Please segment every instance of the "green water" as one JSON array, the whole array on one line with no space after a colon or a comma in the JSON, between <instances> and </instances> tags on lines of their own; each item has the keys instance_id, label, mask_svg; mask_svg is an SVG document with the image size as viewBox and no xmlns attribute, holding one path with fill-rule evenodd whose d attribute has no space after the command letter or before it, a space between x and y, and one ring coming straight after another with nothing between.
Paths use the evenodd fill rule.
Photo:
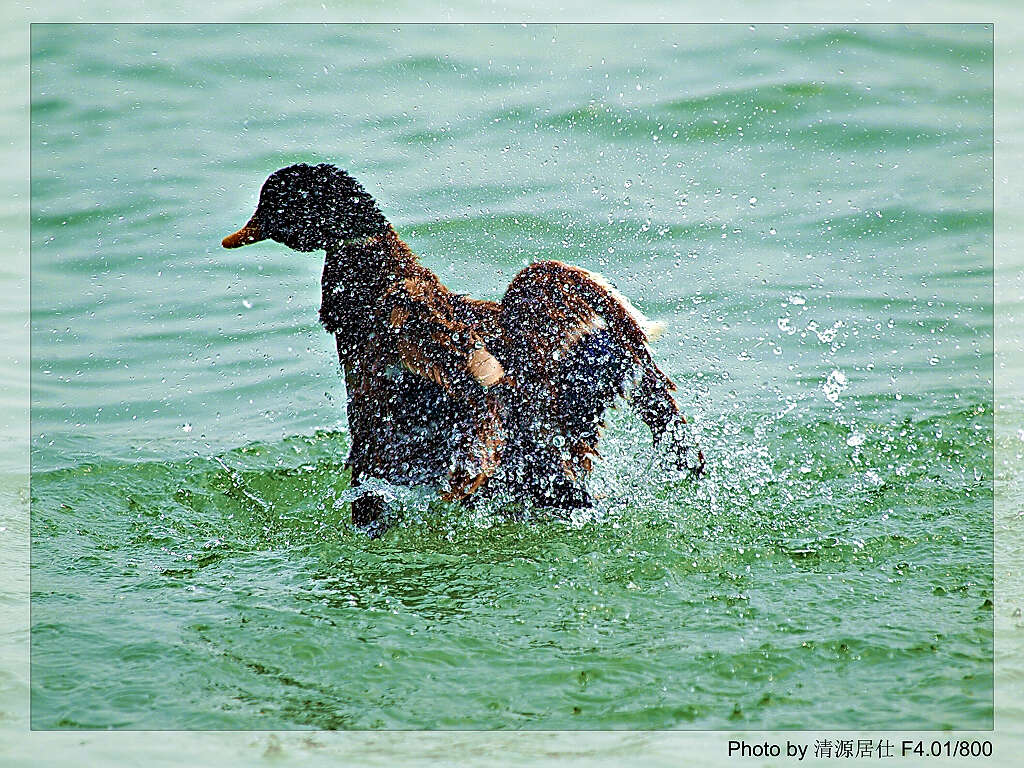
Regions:
<instances>
[{"instance_id":1,"label":"green water","mask_svg":"<svg viewBox=\"0 0 1024 768\"><path fill-rule=\"evenodd\" d=\"M988 728L992 723L992 30L982 27L608 27L34 26L32 42L32 725L36 728L555 728L559 729ZM219 239L246 221L266 173L298 160L338 162L366 184L405 239L454 290L494 299L525 262L554 257L604 272L648 314L672 325L654 352L680 386L679 400L700 430L710 470L697 484L666 479L637 421L619 411L606 438L593 488L603 497L597 513L567 522L536 517L526 522L410 501L396 530L372 542L347 525L344 396L331 341L317 326L320 260L270 243L224 252Z\"/></svg>"}]
</instances>

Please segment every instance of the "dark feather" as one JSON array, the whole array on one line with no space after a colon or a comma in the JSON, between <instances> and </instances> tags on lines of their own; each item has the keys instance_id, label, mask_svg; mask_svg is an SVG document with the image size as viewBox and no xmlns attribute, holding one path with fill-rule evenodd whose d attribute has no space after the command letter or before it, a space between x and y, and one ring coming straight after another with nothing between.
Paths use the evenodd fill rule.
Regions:
<instances>
[{"instance_id":1,"label":"dark feather","mask_svg":"<svg viewBox=\"0 0 1024 768\"><path fill-rule=\"evenodd\" d=\"M386 221L372 198L353 178L333 166L298 165L274 173L265 184L257 211L244 228L223 241L227 248L270 237L299 251L326 249L320 322L334 336L347 387L351 447L348 461L355 487L373 477L396 483L435 485L447 499L468 500L503 493L540 505L571 509L591 504L586 485L606 411L619 397L626 397L657 439L670 434L681 464L699 472L704 458L688 441L683 419L671 394L675 386L652 360L640 313L598 276L554 260L533 264L516 275L500 303L474 300L448 290L433 272L423 267ZM379 534L383 502L369 495L353 503L353 521Z\"/></svg>"}]
</instances>

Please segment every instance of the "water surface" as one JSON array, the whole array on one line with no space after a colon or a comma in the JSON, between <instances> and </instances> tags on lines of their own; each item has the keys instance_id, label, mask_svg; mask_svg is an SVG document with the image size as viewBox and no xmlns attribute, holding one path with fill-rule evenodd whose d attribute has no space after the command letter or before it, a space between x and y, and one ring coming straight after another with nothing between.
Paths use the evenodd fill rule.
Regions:
<instances>
[{"instance_id":1,"label":"water surface","mask_svg":"<svg viewBox=\"0 0 1024 768\"><path fill-rule=\"evenodd\" d=\"M34 26L32 43L33 258L32 723L35 728L563 728L990 728L992 721L992 30L981 27L638 26L634 27ZM247 219L266 174L295 161L336 161L365 183L406 240L452 289L495 300L524 263L554 257L605 273L648 314L672 325L656 350L705 442L711 472L697 484L666 477L638 423L624 410L613 417L594 487L603 496L598 514L566 523L538 516L525 522L413 502L392 534L371 542L347 525L343 391L330 339L317 327L319 260L267 242L229 253L218 242Z\"/></svg>"}]
</instances>

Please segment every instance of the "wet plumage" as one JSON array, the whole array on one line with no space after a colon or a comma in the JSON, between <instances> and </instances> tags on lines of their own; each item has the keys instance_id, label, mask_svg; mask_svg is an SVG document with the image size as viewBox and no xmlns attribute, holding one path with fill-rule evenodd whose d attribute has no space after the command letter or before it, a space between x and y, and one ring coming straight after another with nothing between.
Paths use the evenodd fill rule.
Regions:
<instances>
[{"instance_id":1,"label":"wet plumage","mask_svg":"<svg viewBox=\"0 0 1024 768\"><path fill-rule=\"evenodd\" d=\"M296 165L274 172L264 184L256 211L248 223L222 243L231 248L270 238L299 251L326 250L319 321L333 335L346 384L351 445L347 462L356 488L372 477L402 485L427 485L438 488L444 497L468 503L498 494L563 511L592 505L586 485L607 408L623 396L652 431L655 442L666 440L679 468L700 473L705 459L689 438L686 422L671 394L676 387L652 359L647 342L660 330L599 275L556 261L537 262L517 273L500 302L474 300L449 290L430 269L424 267L387 221L372 197L349 174L330 165ZM372 533L383 531L384 501L370 492L352 502L352 520Z\"/></svg>"}]
</instances>

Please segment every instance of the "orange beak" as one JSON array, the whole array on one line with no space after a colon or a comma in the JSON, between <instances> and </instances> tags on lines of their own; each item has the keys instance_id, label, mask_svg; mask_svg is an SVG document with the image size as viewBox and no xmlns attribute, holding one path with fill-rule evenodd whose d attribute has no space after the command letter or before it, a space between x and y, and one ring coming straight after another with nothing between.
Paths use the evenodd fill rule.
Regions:
<instances>
[{"instance_id":1,"label":"orange beak","mask_svg":"<svg viewBox=\"0 0 1024 768\"><path fill-rule=\"evenodd\" d=\"M236 248L266 239L266 235L262 234L252 219L246 225L236 232L226 237L222 241L223 248Z\"/></svg>"}]
</instances>

